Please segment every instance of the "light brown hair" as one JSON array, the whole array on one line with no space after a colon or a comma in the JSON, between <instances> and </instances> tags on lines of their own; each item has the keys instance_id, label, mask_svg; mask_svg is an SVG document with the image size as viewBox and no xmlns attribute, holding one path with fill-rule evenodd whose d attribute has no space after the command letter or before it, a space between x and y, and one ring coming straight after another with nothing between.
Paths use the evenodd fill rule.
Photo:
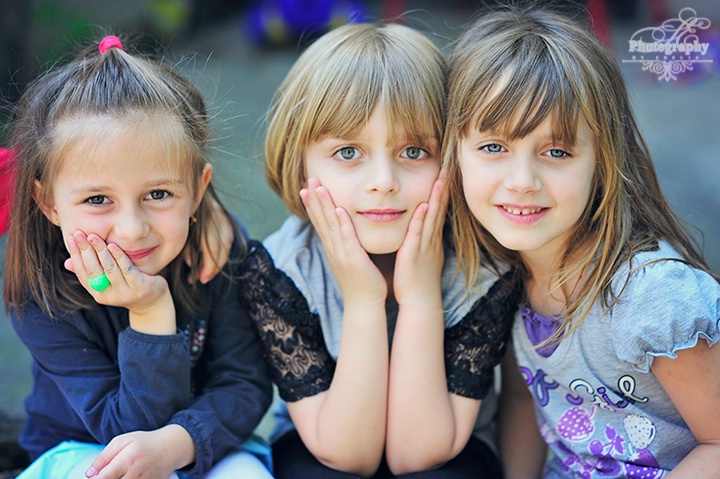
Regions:
<instances>
[{"instance_id":1,"label":"light brown hair","mask_svg":"<svg viewBox=\"0 0 720 479\"><path fill-rule=\"evenodd\" d=\"M445 61L439 49L424 35L408 27L395 24L381 25L358 24L342 26L322 36L300 56L278 89L269 112L269 125L265 143L266 177L272 189L281 197L291 214L308 218L298 194L306 182L304 152L308 143L329 136L350 137L364 126L378 103L383 103L390 127L403 129L410 139L419 143L428 138L441 140L445 105Z\"/></svg>"},{"instance_id":2,"label":"light brown hair","mask_svg":"<svg viewBox=\"0 0 720 479\"><path fill-rule=\"evenodd\" d=\"M656 249L658 240L668 241L690 265L709 272L709 268L663 197L649 151L638 129L619 68L609 52L580 23L560 14L545 9L509 7L483 13L458 40L449 58L449 92L447 122L443 144L443 163L447 173L452 208L450 219L460 264L472 285L486 251L493 260L516 266L521 280L529 275L518 253L502 247L473 216L464 199L462 174L457 161L460 140L473 131L502 131L511 139L521 138L533 131L547 118L553 119L553 138L567 145L575 144L578 121L586 121L595 140L595 168L590 199L582 215L572 230L551 292L562 292L565 299L570 298L569 279L585 270L585 277L568 302L564 315L566 335L583 320L592 305L600 298L607 308L620 293L611 289L611 284L621 266L638 252Z\"/></svg>"}]
</instances>

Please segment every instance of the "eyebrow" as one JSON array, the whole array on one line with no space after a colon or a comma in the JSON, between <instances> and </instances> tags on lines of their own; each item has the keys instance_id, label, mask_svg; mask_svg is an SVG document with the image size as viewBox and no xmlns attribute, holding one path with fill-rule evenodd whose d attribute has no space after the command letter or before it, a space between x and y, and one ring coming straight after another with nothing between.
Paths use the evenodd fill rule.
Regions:
<instances>
[{"instance_id":1,"label":"eyebrow","mask_svg":"<svg viewBox=\"0 0 720 479\"><path fill-rule=\"evenodd\" d=\"M115 186L105 185L99 184L101 185L92 185L85 187L81 186L77 188L71 188L70 192L74 194L98 194L111 189L115 188ZM175 179L163 178L161 179L149 182L143 184L142 187L148 189L153 189L171 185L185 185L186 181L182 178Z\"/></svg>"}]
</instances>

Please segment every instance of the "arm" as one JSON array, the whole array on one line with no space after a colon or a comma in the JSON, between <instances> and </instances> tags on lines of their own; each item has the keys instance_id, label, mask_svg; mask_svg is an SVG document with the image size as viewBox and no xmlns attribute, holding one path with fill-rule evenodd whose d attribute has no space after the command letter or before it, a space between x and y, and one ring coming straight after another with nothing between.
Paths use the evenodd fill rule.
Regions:
<instances>
[{"instance_id":1,"label":"arm","mask_svg":"<svg viewBox=\"0 0 720 479\"><path fill-rule=\"evenodd\" d=\"M226 272L232 279L219 275L204 288L208 296L202 307L210 310L207 328L207 339L202 353L193 373L196 396L186 408L175 413L169 423L182 426L191 435L196 451L195 463L189 474L204 474L232 449L248 439L269 407L272 397L272 389L268 369L263 357L262 346L240 297L241 293L254 278L246 273L246 263L241 262L240 251L236 242Z\"/></svg>"},{"instance_id":2,"label":"arm","mask_svg":"<svg viewBox=\"0 0 720 479\"><path fill-rule=\"evenodd\" d=\"M197 298L202 308L210 311L204 348L194 372L196 398L185 408L175 413L167 426L150 432L135 432L115 437L93 466L105 476L106 471L152 471L168 463L177 470L194 463L189 474L204 474L233 448L248 438L262 417L270 403L272 392L268 372L262 357L259 342L247 315L240 304L239 289L245 287L242 276L239 247L234 244L232 269L225 272L233 279L221 275L203 289L205 294ZM169 451L153 450L153 437L161 438L165 448L172 447ZM161 453L164 459L153 462L153 455Z\"/></svg>"},{"instance_id":3,"label":"arm","mask_svg":"<svg viewBox=\"0 0 720 479\"><path fill-rule=\"evenodd\" d=\"M442 240L445 204L442 180L436 180L429 202L418 206L409 225L407 235L397 255L394 282L394 290L399 307L391 357L388 408L387 459L392 472L399 474L435 468L453 458L465 447L472 431L480 406L480 400L459 396L448 391L445 363L444 340L445 327L441 291L441 277L444 258Z\"/></svg>"},{"instance_id":4,"label":"arm","mask_svg":"<svg viewBox=\"0 0 720 479\"><path fill-rule=\"evenodd\" d=\"M677 352L677 357L673 359L661 355L654 359L651 369L680 413L699 443L666 477L671 478L698 477L709 478L720 478L720 470L717 466L720 462L720 421L708 419L717 417L717 399L720 395L720 346L709 347L705 340L699 340L695 347Z\"/></svg>"},{"instance_id":5,"label":"arm","mask_svg":"<svg viewBox=\"0 0 720 479\"><path fill-rule=\"evenodd\" d=\"M182 334L167 336L154 336L137 333L127 328L126 313L117 309L99 307L91 310L49 318L36 306L31 305L19 312L11 311L11 318L17 333L32 355L39 388L32 392L31 414L49 418L62 426L63 433L70 437L92 442L107 444L113 437L134 430L153 430L166 424L174 412L187 405L190 399L190 359Z\"/></svg>"},{"instance_id":6,"label":"arm","mask_svg":"<svg viewBox=\"0 0 720 479\"><path fill-rule=\"evenodd\" d=\"M547 446L539 431L535 416L533 399L518 368L513 347L509 345L501 364L502 376L499 417L499 446L506 479L525 479L540 478L547 451Z\"/></svg>"},{"instance_id":7,"label":"arm","mask_svg":"<svg viewBox=\"0 0 720 479\"><path fill-rule=\"evenodd\" d=\"M301 195L311 221L321 239L332 270L342 293L344 306L340 345L336 369L328 390L288 404L288 410L305 445L320 462L334 469L365 475L372 475L379 465L384 447L387 400L388 351L385 310L386 284L379 271L359 244L349 217L345 211L335 207L327 190L311 179L307 190L302 190Z\"/></svg>"}]
</instances>

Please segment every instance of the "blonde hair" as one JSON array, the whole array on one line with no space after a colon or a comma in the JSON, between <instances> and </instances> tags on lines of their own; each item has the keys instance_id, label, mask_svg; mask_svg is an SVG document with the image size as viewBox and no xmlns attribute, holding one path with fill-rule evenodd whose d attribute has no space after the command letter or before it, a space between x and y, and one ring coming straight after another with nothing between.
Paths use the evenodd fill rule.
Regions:
<instances>
[{"instance_id":1,"label":"blonde hair","mask_svg":"<svg viewBox=\"0 0 720 479\"><path fill-rule=\"evenodd\" d=\"M457 161L459 143L472 129L502 131L511 139L521 138L533 131L547 118L553 118L553 138L569 146L575 143L579 120L585 120L595 140L595 168L590 199L582 215L572 230L551 293L561 290L567 302L561 330L568 334L582 322L592 305L600 298L608 308L619 295L610 288L619 268L638 252L656 249L658 240L663 239L670 243L690 265L708 271L708 266L668 205L661 191L649 151L638 129L619 68L609 53L583 26L562 15L546 10L529 7L500 9L480 16L458 40L449 58L449 92L447 120L444 139L443 164L447 171L452 209L450 216L459 261L471 285L477 276L483 254L517 267L521 281L530 275L518 253L502 247L473 216L464 198L462 174ZM571 293L569 280L584 271L583 281Z\"/></svg>"},{"instance_id":2,"label":"blonde hair","mask_svg":"<svg viewBox=\"0 0 720 479\"><path fill-rule=\"evenodd\" d=\"M197 192L204 168L208 161L209 125L205 102L196 87L170 67L155 59L112 48L101 54L96 44L88 47L66 63L48 72L30 85L19 101L10 144L18 152L15 161L15 196L7 250L7 269L4 293L6 311L11 305L19 312L26 303L34 302L52 317L59 311L69 312L95 306L93 299L82 287L74 274L65 270L63 263L68 256L60 230L47 219L33 197L34 181L38 180L44 185L43 194L49 194L64 157L63 152L79 139L102 138L93 119L108 120L137 128L145 127L144 134L152 135L174 155L167 158L169 164L183 172L193 193ZM187 244L190 254L190 273L197 273L200 268L200 245L213 223L209 197L220 203L210 184L194 215L197 221L190 230ZM200 307L194 285L187 284L188 271L182 257L178 257L168 265L168 278L175 300L187 311L197 311Z\"/></svg>"},{"instance_id":3,"label":"blonde hair","mask_svg":"<svg viewBox=\"0 0 720 479\"><path fill-rule=\"evenodd\" d=\"M408 27L395 24L381 25L358 24L342 26L322 36L301 55L284 80L275 96L269 112L269 124L265 143L266 177L271 187L282 199L290 213L303 218L308 218L298 194L305 183L304 151L308 143L328 136L349 137L365 125L377 104L383 102L391 129L403 128L409 139L422 143L427 138L441 139L444 116L445 90L445 60L439 49L423 35Z\"/></svg>"}]
</instances>

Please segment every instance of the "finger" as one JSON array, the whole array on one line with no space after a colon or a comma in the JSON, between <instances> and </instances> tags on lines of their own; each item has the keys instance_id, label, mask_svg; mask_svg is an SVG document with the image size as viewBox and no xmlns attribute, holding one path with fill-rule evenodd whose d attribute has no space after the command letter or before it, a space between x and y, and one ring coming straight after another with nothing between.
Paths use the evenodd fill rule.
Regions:
<instances>
[{"instance_id":1,"label":"finger","mask_svg":"<svg viewBox=\"0 0 720 479\"><path fill-rule=\"evenodd\" d=\"M73 235L68 235L65 239L67 249L70 254L70 261L72 265L72 269L78 277L80 279L83 281L87 278L87 273L85 269L85 266L82 260L81 253L78 244Z\"/></svg>"},{"instance_id":2,"label":"finger","mask_svg":"<svg viewBox=\"0 0 720 479\"><path fill-rule=\"evenodd\" d=\"M227 260L227 256L222 261L216 256L224 254L225 250L210 252L211 247L206 245L205 239L202 244L204 245L200 269L197 273L198 280L203 284L205 284L211 280L220 270L220 264L224 264Z\"/></svg>"},{"instance_id":3,"label":"finger","mask_svg":"<svg viewBox=\"0 0 720 479\"><path fill-rule=\"evenodd\" d=\"M334 211L339 227L340 235L342 239L345 243L351 242L353 244L357 244L357 238L352 221L349 215L345 209L341 207L336 207Z\"/></svg>"},{"instance_id":4,"label":"finger","mask_svg":"<svg viewBox=\"0 0 720 479\"><path fill-rule=\"evenodd\" d=\"M229 259L230 252L234 238L234 231L232 223L228 217L221 209L218 208L213 210L214 217L210 220L210 235L204 236L201 245L202 259L200 271L198 273L198 279L201 283L205 284L221 271Z\"/></svg>"},{"instance_id":5,"label":"finger","mask_svg":"<svg viewBox=\"0 0 720 479\"><path fill-rule=\"evenodd\" d=\"M111 443L97 456L90 466L85 472L85 476L88 478L95 477L109 464L112 459L117 453L111 449L113 444Z\"/></svg>"},{"instance_id":6,"label":"finger","mask_svg":"<svg viewBox=\"0 0 720 479\"><path fill-rule=\"evenodd\" d=\"M210 256L206 262L204 254L203 257L202 268L199 274L199 279L201 283L205 284L219 273L229 260L230 252L234 238L234 231L230 222L226 220L223 225L219 230L219 236L218 240L209 246ZM224 220L227 217L223 216Z\"/></svg>"},{"instance_id":7,"label":"finger","mask_svg":"<svg viewBox=\"0 0 720 479\"><path fill-rule=\"evenodd\" d=\"M424 225L425 230L422 235L427 239L441 238L442 232L444 225L447 206L448 196L443 179L439 179L434 182L431 192L431 196L428 205L427 219Z\"/></svg>"},{"instance_id":8,"label":"finger","mask_svg":"<svg viewBox=\"0 0 720 479\"><path fill-rule=\"evenodd\" d=\"M339 231L339 226L338 218L336 210L337 208L334 203L328 190L322 186L318 186L315 191L318 199L321 212L330 231Z\"/></svg>"},{"instance_id":9,"label":"finger","mask_svg":"<svg viewBox=\"0 0 720 479\"><path fill-rule=\"evenodd\" d=\"M86 275L85 280L98 277L105 273L105 272L101 264L96 251L92 244L88 241L88 237L82 231L78 231L73 234L74 239L80 251L80 256Z\"/></svg>"},{"instance_id":10,"label":"finger","mask_svg":"<svg viewBox=\"0 0 720 479\"><path fill-rule=\"evenodd\" d=\"M114 280L116 284L128 284L136 280L135 277L139 272L128 256L125 253L116 243L108 243L106 250L111 256L113 261L116 266L112 272L112 277L110 277L111 273L107 273L111 280L111 284Z\"/></svg>"},{"instance_id":11,"label":"finger","mask_svg":"<svg viewBox=\"0 0 720 479\"><path fill-rule=\"evenodd\" d=\"M333 226L328 221L328 217L324 211L324 207L318 190L319 182L312 178L308 180L308 188L305 189L303 195L307 213L309 218L322 240L326 247L331 246L332 236L332 232Z\"/></svg>"},{"instance_id":12,"label":"finger","mask_svg":"<svg viewBox=\"0 0 720 479\"><path fill-rule=\"evenodd\" d=\"M64 267L69 271L74 273L75 271L74 264L73 266L72 258L69 258L64 261Z\"/></svg>"},{"instance_id":13,"label":"finger","mask_svg":"<svg viewBox=\"0 0 720 479\"><path fill-rule=\"evenodd\" d=\"M424 230L424 226L429 205L424 202L417 206L412 216L404 239L401 248L404 251L410 251L419 252L421 248L422 244Z\"/></svg>"}]
</instances>

